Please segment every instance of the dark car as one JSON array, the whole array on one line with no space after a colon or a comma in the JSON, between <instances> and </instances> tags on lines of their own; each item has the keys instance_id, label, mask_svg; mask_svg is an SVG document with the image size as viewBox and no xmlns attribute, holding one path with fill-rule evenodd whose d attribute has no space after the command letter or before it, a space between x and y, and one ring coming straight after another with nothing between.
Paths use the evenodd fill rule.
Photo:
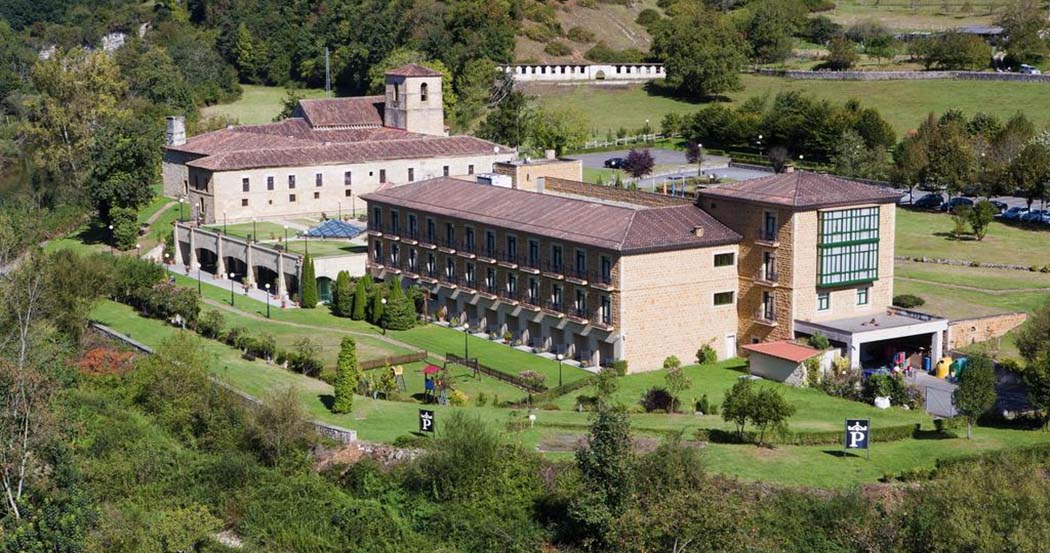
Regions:
<instances>
[{"instance_id":1,"label":"dark car","mask_svg":"<svg viewBox=\"0 0 1050 553\"><path fill-rule=\"evenodd\" d=\"M931 210L938 209L944 201L941 193L931 193L923 196L914 202L912 206L919 209L929 209Z\"/></svg>"},{"instance_id":2,"label":"dark car","mask_svg":"<svg viewBox=\"0 0 1050 553\"><path fill-rule=\"evenodd\" d=\"M1005 202L997 200L989 200L991 204L995 206L999 215L1005 212L1010 208Z\"/></svg>"},{"instance_id":3,"label":"dark car","mask_svg":"<svg viewBox=\"0 0 1050 553\"><path fill-rule=\"evenodd\" d=\"M606 168L617 169L622 169L625 163L625 159L621 157L608 158L610 159L605 160L604 165Z\"/></svg>"},{"instance_id":4,"label":"dark car","mask_svg":"<svg viewBox=\"0 0 1050 553\"><path fill-rule=\"evenodd\" d=\"M955 197L944 203L940 206L940 210L946 212L952 212L956 207L965 206L973 207L975 202L971 199L963 197Z\"/></svg>"}]
</instances>

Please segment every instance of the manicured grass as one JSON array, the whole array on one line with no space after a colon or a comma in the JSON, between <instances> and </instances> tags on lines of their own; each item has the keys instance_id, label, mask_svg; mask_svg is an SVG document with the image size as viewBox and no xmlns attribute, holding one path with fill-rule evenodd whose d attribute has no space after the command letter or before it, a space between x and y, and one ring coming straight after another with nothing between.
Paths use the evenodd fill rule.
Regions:
<instances>
[{"instance_id":1,"label":"manicured grass","mask_svg":"<svg viewBox=\"0 0 1050 553\"><path fill-rule=\"evenodd\" d=\"M516 376L522 371L533 370L545 376L544 384L550 388L558 385L558 363L490 340L468 336L470 358L477 357L482 364L510 375ZM464 332L436 325L426 325L403 331L390 331L390 336L396 339L440 355L447 353L464 355ZM562 382L569 383L588 377L589 373L573 366L562 364Z\"/></svg>"},{"instance_id":2,"label":"manicured grass","mask_svg":"<svg viewBox=\"0 0 1050 553\"><path fill-rule=\"evenodd\" d=\"M205 107L201 113L206 117L223 115L234 118L241 124L259 124L271 122L281 109L281 103L286 95L285 89L278 87L273 87L253 85L243 85L243 93L240 99L231 103ZM303 89L299 91L302 96L308 98L318 98L324 96L324 91L319 89Z\"/></svg>"},{"instance_id":3,"label":"manicured grass","mask_svg":"<svg viewBox=\"0 0 1050 553\"><path fill-rule=\"evenodd\" d=\"M951 3L947 5L933 0L910 2L897 1L888 3L874 0L847 0L835 2L834 10L822 14L847 27L862 21L875 20L895 31L922 30L926 31L947 29L967 25L983 24L988 25L994 24L998 18L998 10L1007 3L1000 0L985 1L969 3L969 10L963 10L963 3Z\"/></svg>"},{"instance_id":4,"label":"manicured grass","mask_svg":"<svg viewBox=\"0 0 1050 553\"><path fill-rule=\"evenodd\" d=\"M368 249L366 245L345 240L331 240L311 239L308 244L303 240L292 240L287 243L287 251L295 253L305 253L309 250L310 255L316 258L325 257L341 256L358 253L366 253Z\"/></svg>"},{"instance_id":5,"label":"manicured grass","mask_svg":"<svg viewBox=\"0 0 1050 553\"><path fill-rule=\"evenodd\" d=\"M285 231L284 226L273 222L262 221L254 223L254 228L259 240L272 240L283 239L285 235ZM229 224L224 227L223 225L210 225L209 230L220 232L225 232L230 235L242 238L247 238L253 234L253 223L247 223ZM293 229L288 229L288 237L294 237L296 231Z\"/></svg>"},{"instance_id":6,"label":"manicured grass","mask_svg":"<svg viewBox=\"0 0 1050 553\"><path fill-rule=\"evenodd\" d=\"M781 391L789 402L797 408L796 413L789 421L791 428L797 430L836 430L844 418L870 418L875 425L889 426L916 423L927 423L932 420L925 413L894 408L882 410L855 402L829 396L818 390L792 387L766 381L757 381L756 385L773 387ZM692 382L691 388L681 394L682 410L691 413L671 416L665 414L638 416L660 425L660 419L679 419L689 426L731 429L732 425L723 421L719 415L707 415L700 417L691 414L694 401L705 393L711 402L721 405L725 394L746 372L746 363L740 359L733 359L713 365L691 365L683 369ZM659 370L627 375L619 380L619 388L613 398L616 402L636 406L646 391L653 387L666 388L665 371ZM589 387L559 398L554 402L564 410L574 409L577 395L590 395L595 392Z\"/></svg>"},{"instance_id":7,"label":"manicured grass","mask_svg":"<svg viewBox=\"0 0 1050 553\"><path fill-rule=\"evenodd\" d=\"M807 81L755 75L741 75L743 89L725 94L734 105L753 96L773 95L779 92L800 91L840 104L851 98L861 101L864 106L876 108L893 126L899 138L908 130L917 127L929 112L941 113L949 109L958 109L969 115L981 111L1006 118L1021 110L1039 127L1050 122L1050 104L1041 101L1047 90L1046 85L1035 83L992 82L939 80L909 81ZM605 136L608 131L624 127L631 131L640 129L647 119L656 128L664 115L671 112L682 114L693 113L705 105L647 93L641 85L617 87L587 86L564 87L529 85L529 93L537 96L542 105L578 110L588 120L594 136Z\"/></svg>"},{"instance_id":8,"label":"manicured grass","mask_svg":"<svg viewBox=\"0 0 1050 553\"><path fill-rule=\"evenodd\" d=\"M1044 273L941 265L910 262L896 262L895 294L914 294L927 301L919 310L951 318L967 318L1011 311L1021 311L1030 312L1050 299L1050 275Z\"/></svg>"},{"instance_id":9,"label":"manicured grass","mask_svg":"<svg viewBox=\"0 0 1050 553\"><path fill-rule=\"evenodd\" d=\"M629 178L622 170L601 168L602 169L590 168L586 167L582 169L583 182L598 183L600 177L602 183L608 185L614 183L618 173L624 182Z\"/></svg>"},{"instance_id":10,"label":"manicured grass","mask_svg":"<svg viewBox=\"0 0 1050 553\"><path fill-rule=\"evenodd\" d=\"M968 238L959 240L952 237L953 223L950 216L941 213L923 212L898 209L896 229L896 254L903 256L920 256L992 263L1000 263L1042 267L1050 262L1050 230L1007 225L996 221L992 223L984 240L978 241Z\"/></svg>"},{"instance_id":11,"label":"manicured grass","mask_svg":"<svg viewBox=\"0 0 1050 553\"><path fill-rule=\"evenodd\" d=\"M1006 430L978 427L974 439L910 440L874 444L871 461L855 457L839 458L837 446L757 448L751 445L705 444L703 456L708 470L745 479L824 488L844 488L874 481L886 473L915 468L932 468L937 459L1049 441L1046 432ZM356 398L352 414L335 415L326 408L333 389L322 381L299 375L260 361L244 361L235 350L215 341L202 339L202 345L212 359L211 370L216 377L257 398L290 386L295 387L309 417L356 430L360 439L389 442L416 430L419 403ZM535 448L546 439L567 436L574 441L586 432L590 414L567 411L537 411L536 427L510 432L505 423L524 420L527 411L470 406L468 411L501 431L506 438ZM784 389L784 393L800 410L792 421L792 428L807 428L801 418L813 416L812 428L838 428L843 415L866 416L871 408L825 396L816 391ZM130 308L107 300L94 308L92 317L153 347L180 330L159 321L139 318ZM725 425L716 417L671 416L652 414L632 415L632 425L644 436L647 429L681 428L688 438L694 428ZM707 388L709 396L726 387L739 374L723 364L719 366L691 367L686 370L694 379L694 392ZM626 376L617 397L631 398L634 392L660 379L659 373ZM872 418L875 425L912 420L927 420L923 414L892 410L874 413L888 418ZM498 384L490 379L485 390L471 387L470 378L458 373L453 384L470 395L479 391L497 393ZM406 368L410 395L421 385L421 378L414 373L419 363ZM454 407L430 406L436 413L439 428ZM569 424L570 429L551 427L549 423ZM568 453L553 453L551 457L566 457Z\"/></svg>"}]
</instances>

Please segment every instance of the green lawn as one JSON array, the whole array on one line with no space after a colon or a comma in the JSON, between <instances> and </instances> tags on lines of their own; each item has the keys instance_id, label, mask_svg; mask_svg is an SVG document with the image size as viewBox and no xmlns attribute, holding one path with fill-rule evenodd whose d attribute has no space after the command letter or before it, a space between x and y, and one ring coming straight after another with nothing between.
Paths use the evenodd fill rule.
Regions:
<instances>
[{"instance_id":1,"label":"green lawn","mask_svg":"<svg viewBox=\"0 0 1050 553\"><path fill-rule=\"evenodd\" d=\"M343 256L346 255L367 252L367 246L365 245L345 240L330 240L312 239L308 242L301 240L292 240L287 243L287 251L295 253L305 253L308 249L311 256L316 258L323 257Z\"/></svg>"},{"instance_id":2,"label":"green lawn","mask_svg":"<svg viewBox=\"0 0 1050 553\"><path fill-rule=\"evenodd\" d=\"M910 440L874 444L871 461L856 457L838 458L838 446L756 448L750 445L704 444L704 460L709 470L746 479L825 488L841 488L874 481L885 473L935 465L936 459L1048 441L1050 433L980 428L975 429L975 440ZM292 385L296 390L309 417L357 430L360 439L389 442L416 429L419 403L356 398L352 414L333 415L325 406L333 391L325 382L299 375L260 361L244 361L236 351L214 340L201 340L212 361L211 370L216 377L249 394L259 397ZM865 406L828 397L811 390L783 388L785 395L800 409L792 421L792 428L837 429L844 416L871 416L875 425L928 420L923 414L894 410L879 412ZM532 447L542 447L548 441L567 436L572 443L585 433L590 415L568 411L537 411L536 427L512 432L505 427L509 420L523 421L527 411L486 407L468 408L510 439ZM160 321L140 318L129 308L106 300L94 308L92 317L153 347L179 330ZM640 414L631 416L634 427L644 436L647 429L680 428L688 432L699 427L726 427L720 418L683 415ZM740 374L724 365L686 368L695 382L690 394L705 391L711 396L717 395ZM478 384L461 372L453 377L454 385L474 397L479 390L505 398L497 382L485 378ZM617 397L631 400L638 391L660 380L659 373L625 376ZM409 395L420 390L419 363L406 367ZM438 429L453 407L432 406L437 415ZM553 427L553 422L570 428ZM568 453L552 453L563 458Z\"/></svg>"},{"instance_id":3,"label":"green lawn","mask_svg":"<svg viewBox=\"0 0 1050 553\"><path fill-rule=\"evenodd\" d=\"M213 231L220 232L225 232L230 235L242 238L246 238L252 235L253 231L253 224L259 240L272 240L283 239L285 235L285 230L283 225L271 222L264 221L260 221L255 223L241 223L225 225L212 225L208 228ZM296 231L293 229L288 229L288 237L294 237Z\"/></svg>"},{"instance_id":4,"label":"green lawn","mask_svg":"<svg viewBox=\"0 0 1050 553\"><path fill-rule=\"evenodd\" d=\"M202 113L205 117L216 116L223 116L232 117L242 124L259 124L271 122L276 115L280 112L282 99L287 95L284 88L253 85L243 85L243 93L240 99L232 103L210 106L203 109ZM324 91L320 89L302 89L298 91L305 98L318 98L324 96Z\"/></svg>"},{"instance_id":5,"label":"green lawn","mask_svg":"<svg viewBox=\"0 0 1050 553\"><path fill-rule=\"evenodd\" d=\"M1025 266L1042 266L1050 263L1050 230L1025 228L1006 225L996 221L991 224L987 236L981 241L970 239L957 240L950 236L953 224L950 216L941 213L923 212L898 209L896 229L896 254L904 256L920 256L992 263L1014 264Z\"/></svg>"},{"instance_id":6,"label":"green lawn","mask_svg":"<svg viewBox=\"0 0 1050 553\"><path fill-rule=\"evenodd\" d=\"M1045 84L1027 83L935 80L921 81L807 81L755 75L742 75L743 89L726 94L734 105L749 97L798 90L841 104L851 98L859 99L864 106L874 107L892 124L899 138L908 130L917 127L929 112L940 113L948 109L959 109L969 115L982 111L1006 118L1021 110L1039 127L1050 123L1050 103L1043 101L1047 89ZM530 85L529 90L543 105L578 110L589 122L594 135L604 137L610 129L614 134L618 128L625 127L631 132L642 127L647 119L657 129L663 116L671 112L683 114L692 113L705 105L647 93L641 85L618 87L579 86L574 87Z\"/></svg>"},{"instance_id":7,"label":"green lawn","mask_svg":"<svg viewBox=\"0 0 1050 553\"><path fill-rule=\"evenodd\" d=\"M526 370L533 370L545 375L545 385L553 387L558 385L559 371L557 362L539 357L490 340L468 336L470 358L477 357L481 363L507 374L515 376ZM464 354L464 333L437 325L426 325L403 331L391 331L390 335L396 339L439 355L447 353ZM567 384L587 377L591 374L578 368L562 364L562 381Z\"/></svg>"}]
</instances>

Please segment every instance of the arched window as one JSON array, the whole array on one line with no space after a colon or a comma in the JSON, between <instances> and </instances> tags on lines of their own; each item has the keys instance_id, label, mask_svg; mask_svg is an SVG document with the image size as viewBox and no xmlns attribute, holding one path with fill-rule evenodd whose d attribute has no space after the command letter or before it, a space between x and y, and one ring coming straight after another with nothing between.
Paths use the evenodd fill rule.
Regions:
<instances>
[{"instance_id":1,"label":"arched window","mask_svg":"<svg viewBox=\"0 0 1050 553\"><path fill-rule=\"evenodd\" d=\"M420 92L421 102L426 103L428 94L428 84L423 82L420 86Z\"/></svg>"}]
</instances>

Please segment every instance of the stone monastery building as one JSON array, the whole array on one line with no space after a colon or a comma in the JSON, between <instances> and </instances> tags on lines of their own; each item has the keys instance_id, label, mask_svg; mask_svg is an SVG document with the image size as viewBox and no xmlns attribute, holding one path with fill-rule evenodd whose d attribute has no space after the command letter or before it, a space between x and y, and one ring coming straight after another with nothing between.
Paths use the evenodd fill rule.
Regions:
<instances>
[{"instance_id":1,"label":"stone monastery building","mask_svg":"<svg viewBox=\"0 0 1050 553\"><path fill-rule=\"evenodd\" d=\"M597 186L550 176L535 178L534 190L439 178L380 190L363 196L369 207L369 271L381 279L399 276L406 285L419 284L428 292L430 313L469 322L472 331L499 337L510 334L515 342L539 352L558 353L594 367L625 359L630 372L658 369L669 354L691 363L701 346L710 345L721 359L738 355L743 344L790 339L821 332L857 366L873 365L898 352L940 355L947 320L892 308L896 191L823 175L798 171L704 189L695 200Z\"/></svg>"},{"instance_id":2,"label":"stone monastery building","mask_svg":"<svg viewBox=\"0 0 1050 553\"><path fill-rule=\"evenodd\" d=\"M411 64L386 72L386 91L384 96L301 100L290 118L270 124L231 127L186 139L183 119L173 117L168 120L168 139L163 161L164 194L187 199L194 220L206 223L248 221L254 219L363 212L365 207L359 196L389 186L437 177L465 176L492 171L494 163L515 159L517 153L513 149L469 136L448 136L444 125L441 74L419 65Z\"/></svg>"}]
</instances>

